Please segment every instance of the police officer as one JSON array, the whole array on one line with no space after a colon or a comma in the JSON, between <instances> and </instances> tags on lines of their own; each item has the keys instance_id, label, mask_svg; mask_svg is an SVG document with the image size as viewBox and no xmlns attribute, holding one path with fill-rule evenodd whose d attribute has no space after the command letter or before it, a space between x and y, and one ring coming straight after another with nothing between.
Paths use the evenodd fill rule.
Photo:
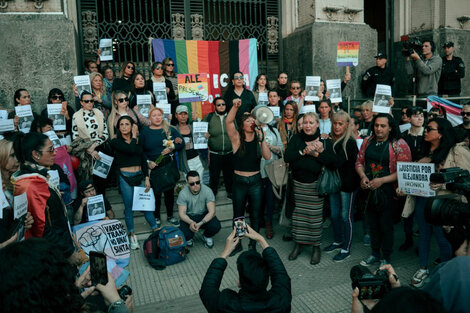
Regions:
<instances>
[{"instance_id":1,"label":"police officer","mask_svg":"<svg viewBox=\"0 0 470 313\"><path fill-rule=\"evenodd\" d=\"M390 68L386 67L387 59L387 55L380 52L375 56L376 60L376 66L372 67L366 71L363 77L362 82L362 90L365 96L369 98L373 98L375 93L376 85L379 84L389 85L393 87L394 75Z\"/></svg>"},{"instance_id":2,"label":"police officer","mask_svg":"<svg viewBox=\"0 0 470 313\"><path fill-rule=\"evenodd\" d=\"M455 96L459 96L461 91L461 80L465 75L465 67L464 63L461 58L454 56L454 42L446 42L443 47L445 56L442 57L442 70L439 82L439 94L442 95Z\"/></svg>"}]
</instances>

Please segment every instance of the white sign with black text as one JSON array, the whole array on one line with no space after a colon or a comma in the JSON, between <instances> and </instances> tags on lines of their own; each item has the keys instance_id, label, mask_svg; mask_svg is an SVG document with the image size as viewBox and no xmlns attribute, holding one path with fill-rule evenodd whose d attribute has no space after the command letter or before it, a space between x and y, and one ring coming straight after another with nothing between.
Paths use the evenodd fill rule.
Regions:
<instances>
[{"instance_id":1,"label":"white sign with black text","mask_svg":"<svg viewBox=\"0 0 470 313\"><path fill-rule=\"evenodd\" d=\"M15 112L16 114L19 118L18 130L24 133L29 133L31 128L32 123L34 119L33 113L32 112L31 105L24 105L22 106L16 106L15 108Z\"/></svg>"},{"instance_id":2,"label":"white sign with black text","mask_svg":"<svg viewBox=\"0 0 470 313\"><path fill-rule=\"evenodd\" d=\"M155 211L155 199L154 195L153 190L151 187L148 192L145 192L146 187L141 187L135 186L134 189L133 203L132 210L135 211Z\"/></svg>"},{"instance_id":3,"label":"white sign with black text","mask_svg":"<svg viewBox=\"0 0 470 313\"><path fill-rule=\"evenodd\" d=\"M431 197L435 196L435 192L430 187L430 175L435 172L435 167L433 163L404 162L397 162L398 187L400 192L404 192L406 194L424 197Z\"/></svg>"},{"instance_id":4,"label":"white sign with black text","mask_svg":"<svg viewBox=\"0 0 470 313\"><path fill-rule=\"evenodd\" d=\"M100 194L92 197L88 197L87 206L88 220L90 221L102 219L105 217L106 213L103 195Z\"/></svg>"},{"instance_id":5,"label":"white sign with black text","mask_svg":"<svg viewBox=\"0 0 470 313\"><path fill-rule=\"evenodd\" d=\"M27 214L28 208L28 202L26 192L14 197L14 219L18 219Z\"/></svg>"}]
</instances>

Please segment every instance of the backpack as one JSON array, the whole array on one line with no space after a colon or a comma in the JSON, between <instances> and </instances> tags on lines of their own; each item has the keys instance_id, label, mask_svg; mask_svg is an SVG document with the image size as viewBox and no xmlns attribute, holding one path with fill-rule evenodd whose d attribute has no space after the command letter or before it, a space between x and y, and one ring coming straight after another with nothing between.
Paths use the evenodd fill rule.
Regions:
<instances>
[{"instance_id":1,"label":"backpack","mask_svg":"<svg viewBox=\"0 0 470 313\"><path fill-rule=\"evenodd\" d=\"M164 261L165 265L170 265L178 263L184 261L186 258L185 249L186 245L186 241L185 237L183 233L178 227L167 226L160 229L158 237L159 237L159 242L158 240L160 251L159 258Z\"/></svg>"},{"instance_id":2,"label":"backpack","mask_svg":"<svg viewBox=\"0 0 470 313\"><path fill-rule=\"evenodd\" d=\"M160 250L159 243L159 234L160 230L154 232L144 241L143 250L145 255L150 265L154 268L158 270L162 270L165 269L166 265L164 261L159 258L161 249Z\"/></svg>"}]
</instances>

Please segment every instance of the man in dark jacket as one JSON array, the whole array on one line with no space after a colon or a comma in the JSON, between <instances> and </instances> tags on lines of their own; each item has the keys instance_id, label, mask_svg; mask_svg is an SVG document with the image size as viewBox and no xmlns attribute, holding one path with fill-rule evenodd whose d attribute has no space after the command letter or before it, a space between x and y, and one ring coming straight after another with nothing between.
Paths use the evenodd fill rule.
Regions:
<instances>
[{"instance_id":1,"label":"man in dark jacket","mask_svg":"<svg viewBox=\"0 0 470 313\"><path fill-rule=\"evenodd\" d=\"M459 96L461 92L461 79L465 77L465 67L464 63L461 58L454 56L454 42L446 42L443 47L445 56L442 57L442 69L440 78L438 88L439 95Z\"/></svg>"},{"instance_id":2,"label":"man in dark jacket","mask_svg":"<svg viewBox=\"0 0 470 313\"><path fill-rule=\"evenodd\" d=\"M373 98L375 94L377 84L389 85L389 86L393 87L394 75L390 68L386 66L387 60L387 55L383 53L379 53L375 56L376 60L376 66L369 68L363 76L361 85L364 95L368 98Z\"/></svg>"},{"instance_id":3,"label":"man in dark jacket","mask_svg":"<svg viewBox=\"0 0 470 313\"><path fill-rule=\"evenodd\" d=\"M258 242L263 249L262 256L255 251L251 250L245 252L240 255L237 260L237 266L239 274L239 280L238 284L241 289L238 293L229 289L219 290L223 275L227 265L226 259L237 245L241 238L236 235L235 228L227 239L225 248L220 257L213 260L204 278L201 289L199 293L202 301L209 313L218 312L291 312L291 298L292 300L290 279L283 264L274 248L270 247L263 237L248 226L245 236ZM272 288L268 291L266 289L269 282L270 276Z\"/></svg>"}]
</instances>

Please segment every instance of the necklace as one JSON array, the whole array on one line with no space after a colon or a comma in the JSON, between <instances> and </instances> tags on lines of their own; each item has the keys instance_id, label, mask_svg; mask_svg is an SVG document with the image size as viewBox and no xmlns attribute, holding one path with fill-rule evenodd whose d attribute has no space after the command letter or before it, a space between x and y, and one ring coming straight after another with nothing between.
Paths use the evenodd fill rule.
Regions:
<instances>
[{"instance_id":1,"label":"necklace","mask_svg":"<svg viewBox=\"0 0 470 313\"><path fill-rule=\"evenodd\" d=\"M386 142L384 141L376 141L375 146L380 146L384 144Z\"/></svg>"}]
</instances>

